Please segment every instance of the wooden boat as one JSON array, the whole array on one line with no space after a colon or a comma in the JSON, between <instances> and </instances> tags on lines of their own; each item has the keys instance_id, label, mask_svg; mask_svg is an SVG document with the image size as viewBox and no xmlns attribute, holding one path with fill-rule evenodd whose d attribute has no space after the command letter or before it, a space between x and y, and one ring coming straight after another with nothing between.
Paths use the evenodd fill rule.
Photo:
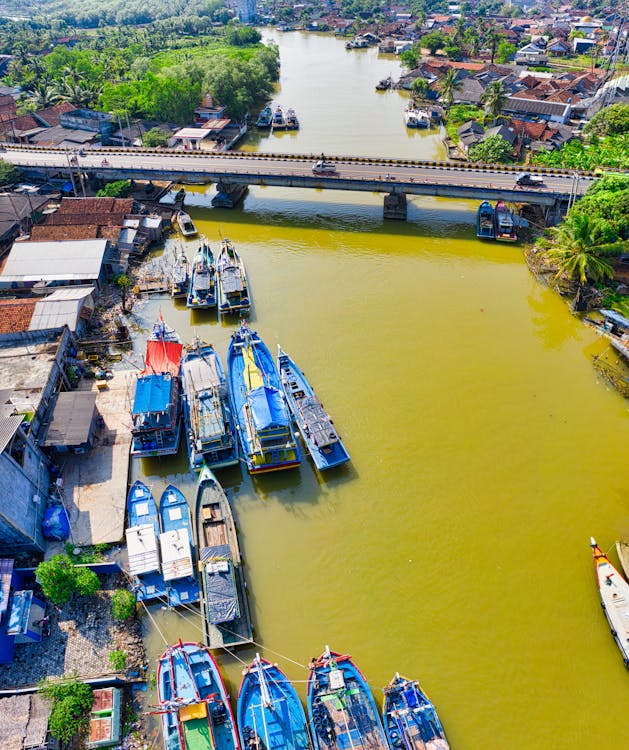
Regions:
<instances>
[{"instance_id":1,"label":"wooden boat","mask_svg":"<svg viewBox=\"0 0 629 750\"><path fill-rule=\"evenodd\" d=\"M148 601L158 598L166 600L166 585L162 576L159 556L158 541L160 530L156 503L148 487L140 481L136 481L130 489L127 499L128 527L125 532L129 564L129 573L133 581L133 588L137 601Z\"/></svg>"},{"instance_id":2,"label":"wooden boat","mask_svg":"<svg viewBox=\"0 0 629 750\"><path fill-rule=\"evenodd\" d=\"M214 256L208 243L203 241L193 259L187 298L187 308L206 308L215 307L217 303L216 274L214 263Z\"/></svg>"},{"instance_id":3,"label":"wooden boat","mask_svg":"<svg viewBox=\"0 0 629 750\"><path fill-rule=\"evenodd\" d=\"M175 260L170 279L170 293L173 298L182 298L187 296L190 278L190 265L187 256L181 247Z\"/></svg>"},{"instance_id":4,"label":"wooden boat","mask_svg":"<svg viewBox=\"0 0 629 750\"><path fill-rule=\"evenodd\" d=\"M238 697L237 710L237 720L242 748L254 749L271 748L275 750L311 750L311 743L308 731L306 717L296 690L283 672L275 665L262 658L257 654L254 660L245 670Z\"/></svg>"},{"instance_id":5,"label":"wooden boat","mask_svg":"<svg viewBox=\"0 0 629 750\"><path fill-rule=\"evenodd\" d=\"M495 239L494 218L494 209L489 201L482 201L478 208L477 215L477 237L481 239Z\"/></svg>"},{"instance_id":6,"label":"wooden boat","mask_svg":"<svg viewBox=\"0 0 629 750\"><path fill-rule=\"evenodd\" d=\"M270 106L266 106L260 113L256 121L256 126L261 129L271 128L273 113Z\"/></svg>"},{"instance_id":7,"label":"wooden boat","mask_svg":"<svg viewBox=\"0 0 629 750\"><path fill-rule=\"evenodd\" d=\"M388 750L388 744L373 696L365 679L348 655L342 655L327 648L318 659L311 661L307 690L308 711L316 750Z\"/></svg>"},{"instance_id":8,"label":"wooden boat","mask_svg":"<svg viewBox=\"0 0 629 750\"><path fill-rule=\"evenodd\" d=\"M621 563L625 576L629 581L629 541L621 541L616 541L616 548L617 554Z\"/></svg>"},{"instance_id":9,"label":"wooden boat","mask_svg":"<svg viewBox=\"0 0 629 750\"><path fill-rule=\"evenodd\" d=\"M241 315L249 314L251 304L246 273L244 263L230 240L226 238L222 240L221 247L217 260L218 296L218 308L221 315L235 313Z\"/></svg>"},{"instance_id":10,"label":"wooden boat","mask_svg":"<svg viewBox=\"0 0 629 750\"><path fill-rule=\"evenodd\" d=\"M449 750L449 745L434 706L421 689L417 681L411 681L397 674L384 690L383 723L392 750Z\"/></svg>"},{"instance_id":11,"label":"wooden boat","mask_svg":"<svg viewBox=\"0 0 629 750\"><path fill-rule=\"evenodd\" d=\"M282 109L280 105L277 105L273 113L271 126L273 130L285 130L287 125L285 116Z\"/></svg>"},{"instance_id":12,"label":"wooden boat","mask_svg":"<svg viewBox=\"0 0 629 750\"><path fill-rule=\"evenodd\" d=\"M615 568L592 537L589 545L592 547L601 602L610 626L612 634L622 654L625 666L629 667L629 584Z\"/></svg>"},{"instance_id":13,"label":"wooden boat","mask_svg":"<svg viewBox=\"0 0 629 750\"><path fill-rule=\"evenodd\" d=\"M161 313L160 314L158 320L153 326L152 332L147 339L147 342L153 341L160 342L172 342L180 344L181 340L176 330L166 323Z\"/></svg>"},{"instance_id":14,"label":"wooden boat","mask_svg":"<svg viewBox=\"0 0 629 750\"><path fill-rule=\"evenodd\" d=\"M377 91L382 91L390 89L393 85L393 80L391 76L381 80L377 83L375 87Z\"/></svg>"},{"instance_id":15,"label":"wooden boat","mask_svg":"<svg viewBox=\"0 0 629 750\"><path fill-rule=\"evenodd\" d=\"M187 500L180 490L169 484L161 495L159 513L161 523L160 546L163 578L167 585L168 605L174 607L197 603L199 599L199 589L196 573L194 555L194 544L190 512Z\"/></svg>"},{"instance_id":16,"label":"wooden boat","mask_svg":"<svg viewBox=\"0 0 629 750\"><path fill-rule=\"evenodd\" d=\"M513 213L506 205L505 201L497 201L494 211L494 235L496 240L514 242L518 239L514 220Z\"/></svg>"},{"instance_id":17,"label":"wooden boat","mask_svg":"<svg viewBox=\"0 0 629 750\"><path fill-rule=\"evenodd\" d=\"M196 338L192 345L186 348L182 363L183 406L190 466L197 472L205 464L212 468L221 468L239 463L238 446L235 428L228 397L224 369L213 346Z\"/></svg>"},{"instance_id":18,"label":"wooden boat","mask_svg":"<svg viewBox=\"0 0 629 750\"><path fill-rule=\"evenodd\" d=\"M286 130L295 130L299 129L299 121L297 117L294 109L288 108L286 115Z\"/></svg>"},{"instance_id":19,"label":"wooden boat","mask_svg":"<svg viewBox=\"0 0 629 750\"><path fill-rule=\"evenodd\" d=\"M196 513L200 571L203 589L202 608L205 642L211 648L228 648L247 644L252 642L252 629L246 595L246 587L237 536L229 502L222 487L208 468L204 466L199 475Z\"/></svg>"},{"instance_id":20,"label":"wooden boat","mask_svg":"<svg viewBox=\"0 0 629 750\"><path fill-rule=\"evenodd\" d=\"M601 309L600 312L604 317L603 321L599 323L593 321L587 318L587 321L594 325L601 334L609 340L614 349L620 353L624 358L629 360L629 320L614 310L605 309Z\"/></svg>"},{"instance_id":21,"label":"wooden boat","mask_svg":"<svg viewBox=\"0 0 629 750\"><path fill-rule=\"evenodd\" d=\"M330 418L317 398L307 379L297 365L282 349L278 346L278 366L281 384L286 402L299 431L303 441L317 468L322 471L349 461L350 457L341 440Z\"/></svg>"},{"instance_id":22,"label":"wooden boat","mask_svg":"<svg viewBox=\"0 0 629 750\"><path fill-rule=\"evenodd\" d=\"M279 376L271 354L256 332L252 331L243 320L239 329L232 336L228 352L228 377L232 407L237 423L242 455L246 463L249 473L254 474L293 468L299 465L300 457L291 422L283 397Z\"/></svg>"},{"instance_id":23,"label":"wooden boat","mask_svg":"<svg viewBox=\"0 0 629 750\"><path fill-rule=\"evenodd\" d=\"M162 723L164 746L166 750L240 750L240 744L236 729L236 724L226 689L218 667L208 648L198 643L184 642L180 640L178 644L168 647L159 660L157 674L157 684L160 716Z\"/></svg>"},{"instance_id":24,"label":"wooden boat","mask_svg":"<svg viewBox=\"0 0 629 750\"><path fill-rule=\"evenodd\" d=\"M410 104L404 112L404 119L407 128L429 128L431 125L431 118L429 112L423 109L420 109Z\"/></svg>"},{"instance_id":25,"label":"wooden boat","mask_svg":"<svg viewBox=\"0 0 629 750\"><path fill-rule=\"evenodd\" d=\"M181 234L185 237L189 237L196 236L198 232L196 227L193 222L191 218L187 213L183 211L179 211L177 214L176 220L180 230Z\"/></svg>"}]
</instances>

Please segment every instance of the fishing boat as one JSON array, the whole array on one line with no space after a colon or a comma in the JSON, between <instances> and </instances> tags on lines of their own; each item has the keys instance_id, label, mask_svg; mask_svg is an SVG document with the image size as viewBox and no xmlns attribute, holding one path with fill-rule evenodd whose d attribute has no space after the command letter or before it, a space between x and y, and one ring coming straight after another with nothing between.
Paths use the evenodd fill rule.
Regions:
<instances>
[{"instance_id":1,"label":"fishing boat","mask_svg":"<svg viewBox=\"0 0 629 750\"><path fill-rule=\"evenodd\" d=\"M178 225L181 233L185 237L189 237L196 236L198 232L196 227L193 222L191 218L187 213L183 211L179 211L177 214L176 219Z\"/></svg>"},{"instance_id":2,"label":"fishing boat","mask_svg":"<svg viewBox=\"0 0 629 750\"><path fill-rule=\"evenodd\" d=\"M171 274L170 283L170 294L174 299L186 297L188 289L190 276L190 265L187 256L181 247L175 259Z\"/></svg>"},{"instance_id":3,"label":"fishing boat","mask_svg":"<svg viewBox=\"0 0 629 750\"><path fill-rule=\"evenodd\" d=\"M623 541L621 540L616 542L616 550L624 572L626 578L629 580L629 541Z\"/></svg>"},{"instance_id":4,"label":"fishing boat","mask_svg":"<svg viewBox=\"0 0 629 750\"><path fill-rule=\"evenodd\" d=\"M494 209L489 201L482 201L478 208L477 215L477 237L481 239L495 239L494 218Z\"/></svg>"},{"instance_id":5,"label":"fishing boat","mask_svg":"<svg viewBox=\"0 0 629 750\"><path fill-rule=\"evenodd\" d=\"M132 409L132 439L131 454L136 457L148 457L177 454L179 445L181 412L179 374L183 346L176 340L171 340L171 329L162 328L157 324L152 336L148 338L145 359L145 368L137 377L135 394Z\"/></svg>"},{"instance_id":6,"label":"fishing boat","mask_svg":"<svg viewBox=\"0 0 629 750\"><path fill-rule=\"evenodd\" d=\"M494 212L494 235L496 240L514 242L518 239L513 213L506 205L504 201L497 201Z\"/></svg>"},{"instance_id":7,"label":"fishing boat","mask_svg":"<svg viewBox=\"0 0 629 750\"><path fill-rule=\"evenodd\" d=\"M159 660L157 674L157 685L159 705L158 713L161 717L165 750L241 750L235 721L226 689L218 667L208 648L198 643L180 642L168 647Z\"/></svg>"},{"instance_id":8,"label":"fishing boat","mask_svg":"<svg viewBox=\"0 0 629 750\"><path fill-rule=\"evenodd\" d=\"M286 115L286 130L295 130L299 129L299 121L297 117L294 109L288 108Z\"/></svg>"},{"instance_id":9,"label":"fishing boat","mask_svg":"<svg viewBox=\"0 0 629 750\"><path fill-rule=\"evenodd\" d=\"M341 440L330 418L317 398L311 386L303 373L290 357L278 346L278 367L282 387L286 402L304 443L317 468L322 471L349 461L350 457Z\"/></svg>"},{"instance_id":10,"label":"fishing boat","mask_svg":"<svg viewBox=\"0 0 629 750\"><path fill-rule=\"evenodd\" d=\"M622 654L625 666L629 667L629 584L616 569L592 537L589 545L592 547L601 602L610 626L612 634Z\"/></svg>"},{"instance_id":11,"label":"fishing boat","mask_svg":"<svg viewBox=\"0 0 629 750\"><path fill-rule=\"evenodd\" d=\"M237 723L242 747L254 750L269 748L276 750L311 750L311 743L308 731L306 717L296 690L283 672L276 666L256 654L255 660L244 670L237 705Z\"/></svg>"},{"instance_id":12,"label":"fishing boat","mask_svg":"<svg viewBox=\"0 0 629 750\"><path fill-rule=\"evenodd\" d=\"M161 313L160 314L158 320L153 326L151 333L147 338L147 342L172 342L180 344L181 340L176 330L166 323Z\"/></svg>"},{"instance_id":13,"label":"fishing boat","mask_svg":"<svg viewBox=\"0 0 629 750\"><path fill-rule=\"evenodd\" d=\"M252 629L246 595L246 587L235 526L229 502L222 487L208 467L202 467L198 482L196 514L199 556L199 567L203 589L202 608L205 642L210 648L233 647L247 644L252 642Z\"/></svg>"},{"instance_id":14,"label":"fishing boat","mask_svg":"<svg viewBox=\"0 0 629 750\"><path fill-rule=\"evenodd\" d=\"M203 241L193 259L187 298L187 307L195 309L215 307L217 303L216 276L213 253L208 243Z\"/></svg>"},{"instance_id":15,"label":"fishing boat","mask_svg":"<svg viewBox=\"0 0 629 750\"><path fill-rule=\"evenodd\" d=\"M591 321L597 328L602 335L609 340L614 349L620 353L625 359L629 359L629 320L619 313L613 310L607 309L601 309L600 314L604 316L603 321L595 324Z\"/></svg>"},{"instance_id":16,"label":"fishing boat","mask_svg":"<svg viewBox=\"0 0 629 750\"><path fill-rule=\"evenodd\" d=\"M256 121L256 126L261 129L265 129L270 127L271 125L273 114L271 107L267 106L260 113Z\"/></svg>"},{"instance_id":17,"label":"fishing boat","mask_svg":"<svg viewBox=\"0 0 629 750\"><path fill-rule=\"evenodd\" d=\"M404 119L407 128L429 128L431 125L431 120L430 113L423 109L416 108L414 105L410 104L404 112Z\"/></svg>"},{"instance_id":18,"label":"fishing boat","mask_svg":"<svg viewBox=\"0 0 629 750\"><path fill-rule=\"evenodd\" d=\"M386 78L381 80L377 83L375 87L377 91L382 91L390 89L393 85L393 80L391 76L389 76Z\"/></svg>"},{"instance_id":19,"label":"fishing boat","mask_svg":"<svg viewBox=\"0 0 629 750\"><path fill-rule=\"evenodd\" d=\"M285 130L287 125L285 116L282 109L280 105L277 105L273 113L271 126L273 130Z\"/></svg>"},{"instance_id":20,"label":"fishing boat","mask_svg":"<svg viewBox=\"0 0 629 750\"><path fill-rule=\"evenodd\" d=\"M166 585L162 576L159 556L158 541L160 531L158 514L156 504L152 494L148 487L140 481L136 481L129 490L127 501L128 526L125 532L129 564L129 573L133 581L133 588L137 601L148 601L159 598L166 600Z\"/></svg>"},{"instance_id":21,"label":"fishing boat","mask_svg":"<svg viewBox=\"0 0 629 750\"><path fill-rule=\"evenodd\" d=\"M291 422L283 397L279 375L271 354L256 332L252 331L243 320L240 327L232 336L228 352L228 378L233 410L236 419L242 455L250 473L254 474L286 469L298 466L301 461Z\"/></svg>"},{"instance_id":22,"label":"fishing boat","mask_svg":"<svg viewBox=\"0 0 629 750\"><path fill-rule=\"evenodd\" d=\"M218 308L221 315L233 313L244 315L248 314L251 304L246 273L244 263L231 241L226 238L222 240L221 247L217 260L218 296Z\"/></svg>"},{"instance_id":23,"label":"fishing boat","mask_svg":"<svg viewBox=\"0 0 629 750\"><path fill-rule=\"evenodd\" d=\"M316 750L388 750L386 737L373 696L365 679L353 662L349 655L344 655L331 651L328 646L318 659L311 661L307 689L307 701L314 742Z\"/></svg>"},{"instance_id":24,"label":"fishing boat","mask_svg":"<svg viewBox=\"0 0 629 750\"><path fill-rule=\"evenodd\" d=\"M383 710L384 728L392 750L449 750L449 745L434 706L421 689L417 681L411 681L397 674L383 691L385 696Z\"/></svg>"},{"instance_id":25,"label":"fishing boat","mask_svg":"<svg viewBox=\"0 0 629 750\"><path fill-rule=\"evenodd\" d=\"M239 463L238 444L235 434L235 428L228 397L224 370L217 353L212 345L195 338L193 344L186 348L182 363L183 406L190 466L196 472L205 464L212 468L221 468Z\"/></svg>"},{"instance_id":26,"label":"fishing boat","mask_svg":"<svg viewBox=\"0 0 629 750\"><path fill-rule=\"evenodd\" d=\"M169 484L161 495L159 513L161 523L160 546L163 578L167 586L168 605L174 607L197 603L199 599L199 589L196 573L194 555L194 545L190 512L187 500L180 490Z\"/></svg>"}]
</instances>

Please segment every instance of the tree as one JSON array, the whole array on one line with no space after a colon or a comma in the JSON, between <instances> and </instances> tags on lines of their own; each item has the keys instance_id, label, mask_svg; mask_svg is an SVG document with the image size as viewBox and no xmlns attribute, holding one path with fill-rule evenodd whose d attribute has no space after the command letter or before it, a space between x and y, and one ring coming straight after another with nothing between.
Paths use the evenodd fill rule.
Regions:
<instances>
[{"instance_id":1,"label":"tree","mask_svg":"<svg viewBox=\"0 0 629 750\"><path fill-rule=\"evenodd\" d=\"M104 187L97 191L97 197L106 197L123 198L128 196L131 191L131 180L118 180L107 183Z\"/></svg>"},{"instance_id":2,"label":"tree","mask_svg":"<svg viewBox=\"0 0 629 750\"><path fill-rule=\"evenodd\" d=\"M498 117L503 110L508 98L508 94L501 81L497 80L490 83L485 90L481 98L481 102L485 105L485 111L493 117L494 124Z\"/></svg>"},{"instance_id":3,"label":"tree","mask_svg":"<svg viewBox=\"0 0 629 750\"><path fill-rule=\"evenodd\" d=\"M74 677L73 679L62 683L58 683L47 680L39 684L39 690L51 703L51 712L48 724L48 729L53 737L63 743L69 743L79 732L84 732L87 728L92 705L92 692L91 688Z\"/></svg>"},{"instance_id":4,"label":"tree","mask_svg":"<svg viewBox=\"0 0 629 750\"><path fill-rule=\"evenodd\" d=\"M149 148L161 147L166 146L170 135L159 127L154 127L142 135L142 145Z\"/></svg>"},{"instance_id":5,"label":"tree","mask_svg":"<svg viewBox=\"0 0 629 750\"><path fill-rule=\"evenodd\" d=\"M491 27L486 34L485 39L485 43L489 46L491 53L491 64L495 63L494 62L498 45L504 40L504 34L498 32L495 28Z\"/></svg>"},{"instance_id":6,"label":"tree","mask_svg":"<svg viewBox=\"0 0 629 750\"><path fill-rule=\"evenodd\" d=\"M112 596L112 612L115 619L120 620L126 620L132 617L135 612L136 599L134 594L127 589L117 589Z\"/></svg>"},{"instance_id":7,"label":"tree","mask_svg":"<svg viewBox=\"0 0 629 750\"><path fill-rule=\"evenodd\" d=\"M518 49L514 44L504 41L498 45L496 53L496 59L499 64L505 64L509 62L513 57Z\"/></svg>"},{"instance_id":8,"label":"tree","mask_svg":"<svg viewBox=\"0 0 629 750\"><path fill-rule=\"evenodd\" d=\"M443 33L437 30L424 35L421 39L421 45L429 50L430 54L434 56L438 50L445 44L445 37Z\"/></svg>"},{"instance_id":9,"label":"tree","mask_svg":"<svg viewBox=\"0 0 629 750\"><path fill-rule=\"evenodd\" d=\"M490 163L506 163L511 161L513 150L512 146L500 135L491 135L482 141L470 147L469 152L469 157L471 161Z\"/></svg>"},{"instance_id":10,"label":"tree","mask_svg":"<svg viewBox=\"0 0 629 750\"><path fill-rule=\"evenodd\" d=\"M444 53L449 60L457 61L461 59L462 55L462 49L459 45L451 44L447 44L444 48Z\"/></svg>"},{"instance_id":11,"label":"tree","mask_svg":"<svg viewBox=\"0 0 629 750\"><path fill-rule=\"evenodd\" d=\"M449 108L454 103L454 95L457 90L461 88L462 83L458 78L458 73L455 68L449 67L445 74L440 80L438 85L441 92L441 98L446 108Z\"/></svg>"},{"instance_id":12,"label":"tree","mask_svg":"<svg viewBox=\"0 0 629 750\"><path fill-rule=\"evenodd\" d=\"M402 64L410 70L417 68L419 60L419 56L417 51L413 46L411 49L405 50L400 54L400 60Z\"/></svg>"},{"instance_id":13,"label":"tree","mask_svg":"<svg viewBox=\"0 0 629 750\"><path fill-rule=\"evenodd\" d=\"M412 92L420 97L425 98L428 92L430 84L428 80L422 77L418 77L411 82L410 88Z\"/></svg>"},{"instance_id":14,"label":"tree","mask_svg":"<svg viewBox=\"0 0 629 750\"><path fill-rule=\"evenodd\" d=\"M629 104L623 103L618 103L607 107L598 112L585 127L585 132L594 135L614 135L629 134Z\"/></svg>"},{"instance_id":15,"label":"tree","mask_svg":"<svg viewBox=\"0 0 629 750\"><path fill-rule=\"evenodd\" d=\"M100 582L96 573L88 568L75 568L75 580L74 584L77 592L82 595L91 596L95 595L100 588Z\"/></svg>"},{"instance_id":16,"label":"tree","mask_svg":"<svg viewBox=\"0 0 629 750\"><path fill-rule=\"evenodd\" d=\"M0 158L0 185L5 186L16 182L19 177L19 170L15 165Z\"/></svg>"},{"instance_id":17,"label":"tree","mask_svg":"<svg viewBox=\"0 0 629 750\"><path fill-rule=\"evenodd\" d=\"M57 554L50 559L39 564L36 570L36 576L46 597L59 606L68 602L75 590L76 569L71 560L65 554Z\"/></svg>"},{"instance_id":18,"label":"tree","mask_svg":"<svg viewBox=\"0 0 629 750\"><path fill-rule=\"evenodd\" d=\"M128 295L129 290L131 287L131 281L127 275L122 273L116 275L113 280L113 282L120 292L121 298L121 303L123 312L126 312L126 303Z\"/></svg>"}]
</instances>

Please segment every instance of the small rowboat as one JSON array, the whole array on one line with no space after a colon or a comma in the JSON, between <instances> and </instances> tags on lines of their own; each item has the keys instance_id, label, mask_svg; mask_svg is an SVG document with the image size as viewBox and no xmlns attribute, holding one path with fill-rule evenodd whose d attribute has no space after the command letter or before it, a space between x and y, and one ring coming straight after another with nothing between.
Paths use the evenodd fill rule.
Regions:
<instances>
[{"instance_id":1,"label":"small rowboat","mask_svg":"<svg viewBox=\"0 0 629 750\"><path fill-rule=\"evenodd\" d=\"M449 746L435 708L420 687L417 681L411 681L397 674L384 690L385 696L383 710L384 727L392 750L448 750Z\"/></svg>"},{"instance_id":2,"label":"small rowboat","mask_svg":"<svg viewBox=\"0 0 629 750\"><path fill-rule=\"evenodd\" d=\"M604 610L610 626L612 634L622 654L625 666L629 667L629 584L612 564L592 537L589 545L592 547L597 576L601 604Z\"/></svg>"}]
</instances>

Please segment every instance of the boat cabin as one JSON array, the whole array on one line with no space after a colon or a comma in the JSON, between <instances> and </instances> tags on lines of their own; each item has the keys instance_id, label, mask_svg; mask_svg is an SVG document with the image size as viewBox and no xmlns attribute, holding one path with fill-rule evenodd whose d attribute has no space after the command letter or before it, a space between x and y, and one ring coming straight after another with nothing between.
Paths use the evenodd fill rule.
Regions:
<instances>
[{"instance_id":1,"label":"boat cabin","mask_svg":"<svg viewBox=\"0 0 629 750\"><path fill-rule=\"evenodd\" d=\"M194 572L189 534L185 527L163 532L160 536L160 544L162 564L162 571L164 582L193 576ZM174 507L167 510L170 515L178 515L181 519L182 513L180 508Z\"/></svg>"},{"instance_id":2,"label":"boat cabin","mask_svg":"<svg viewBox=\"0 0 629 750\"><path fill-rule=\"evenodd\" d=\"M176 453L179 439L179 392L178 381L170 372L161 374L145 375L138 376L134 402L132 410L132 456L166 455Z\"/></svg>"},{"instance_id":3,"label":"boat cabin","mask_svg":"<svg viewBox=\"0 0 629 750\"><path fill-rule=\"evenodd\" d=\"M125 533L127 545L129 564L129 571L132 576L141 576L148 573L159 572L160 565L157 541L157 537L153 523L128 528Z\"/></svg>"}]
</instances>

